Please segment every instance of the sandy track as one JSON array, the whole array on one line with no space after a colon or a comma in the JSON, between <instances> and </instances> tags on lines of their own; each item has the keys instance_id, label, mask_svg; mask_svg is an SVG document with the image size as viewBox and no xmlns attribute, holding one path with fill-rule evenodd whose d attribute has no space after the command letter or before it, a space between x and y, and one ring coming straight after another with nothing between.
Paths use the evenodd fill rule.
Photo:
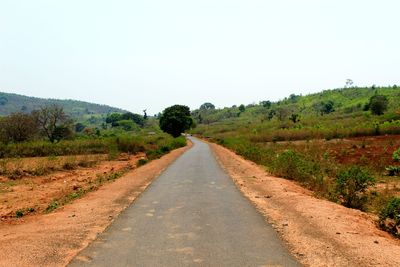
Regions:
<instances>
[{"instance_id":1,"label":"sandy track","mask_svg":"<svg viewBox=\"0 0 400 267\"><path fill-rule=\"evenodd\" d=\"M152 180L160 174L165 168L191 146L187 146L176 150L139 168L132 171L113 182L102 186L98 191L92 192L51 214L27 217L23 223L15 225L0 224L0 266L64 266L81 250L87 246L100 233L108 226L119 213L135 200L138 195L145 190Z\"/></svg>"},{"instance_id":2,"label":"sandy track","mask_svg":"<svg viewBox=\"0 0 400 267\"><path fill-rule=\"evenodd\" d=\"M237 186L256 206L275 227L285 241L287 241L294 255L306 266L400 266L400 240L395 239L385 232L377 229L373 217L366 213L356 210L347 208L331 202L313 197L311 192L291 181L270 176L262 167L242 158L231 151L216 144L210 144L220 163L234 180Z\"/></svg>"}]
</instances>

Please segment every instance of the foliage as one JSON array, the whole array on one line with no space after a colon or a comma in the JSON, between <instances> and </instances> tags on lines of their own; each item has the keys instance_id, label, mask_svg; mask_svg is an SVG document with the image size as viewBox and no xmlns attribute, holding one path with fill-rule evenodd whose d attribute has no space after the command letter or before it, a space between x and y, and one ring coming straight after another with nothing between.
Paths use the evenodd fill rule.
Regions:
<instances>
[{"instance_id":1,"label":"foliage","mask_svg":"<svg viewBox=\"0 0 400 267\"><path fill-rule=\"evenodd\" d=\"M143 127L145 123L145 120L143 116L129 112L122 114L118 113L114 113L107 115L106 119L106 123L110 123L112 127L121 127L127 131L129 131L136 128L133 124L133 123L141 127Z\"/></svg>"},{"instance_id":2,"label":"foliage","mask_svg":"<svg viewBox=\"0 0 400 267\"><path fill-rule=\"evenodd\" d=\"M396 236L400 236L400 230L399 232L400 226L400 198L396 197L390 200L380 213L379 220L380 227Z\"/></svg>"},{"instance_id":3,"label":"foliage","mask_svg":"<svg viewBox=\"0 0 400 267\"><path fill-rule=\"evenodd\" d=\"M174 137L178 137L185 131L191 128L193 124L193 119L192 119L189 107L181 105L175 105L165 109L162 114L160 118L160 128L165 132L170 134Z\"/></svg>"},{"instance_id":4,"label":"foliage","mask_svg":"<svg viewBox=\"0 0 400 267\"><path fill-rule=\"evenodd\" d=\"M393 160L396 161L400 161L400 146L398 149L393 152Z\"/></svg>"},{"instance_id":5,"label":"foliage","mask_svg":"<svg viewBox=\"0 0 400 267\"><path fill-rule=\"evenodd\" d=\"M291 150L286 150L277 156L275 160L273 161L271 170L272 170L274 174L278 175L284 178L296 180L305 183L313 183L318 180L320 180L321 174L320 169L317 164L307 159L302 155Z\"/></svg>"},{"instance_id":6,"label":"foliage","mask_svg":"<svg viewBox=\"0 0 400 267\"><path fill-rule=\"evenodd\" d=\"M132 112L128 112L123 114L121 120L130 120L132 121L141 127L143 127L145 122L145 121L144 117L138 114L130 113Z\"/></svg>"},{"instance_id":7,"label":"foliage","mask_svg":"<svg viewBox=\"0 0 400 267\"><path fill-rule=\"evenodd\" d=\"M337 175L336 182L336 191L338 194L340 200L344 206L352 208L363 209L364 205L367 200L367 197L365 193L368 187L375 184L375 180L366 169L362 169L362 168L358 166L354 166L348 169L340 171Z\"/></svg>"},{"instance_id":8,"label":"foliage","mask_svg":"<svg viewBox=\"0 0 400 267\"><path fill-rule=\"evenodd\" d=\"M126 131L131 131L135 129L137 129L137 125L131 120L122 120L118 121L113 124L115 128L116 127L120 127Z\"/></svg>"},{"instance_id":9,"label":"foliage","mask_svg":"<svg viewBox=\"0 0 400 267\"><path fill-rule=\"evenodd\" d=\"M260 104L262 106L265 108L269 109L271 107L272 103L272 102L268 100L266 101L261 101Z\"/></svg>"},{"instance_id":10,"label":"foliage","mask_svg":"<svg viewBox=\"0 0 400 267\"><path fill-rule=\"evenodd\" d=\"M371 97L368 106L368 108L371 110L372 114L378 115L382 115L387 110L388 106L388 100L386 96L382 95L375 95Z\"/></svg>"},{"instance_id":11,"label":"foliage","mask_svg":"<svg viewBox=\"0 0 400 267\"><path fill-rule=\"evenodd\" d=\"M106 123L109 123L113 125L111 126L114 126L116 122L122 120L122 114L118 113L114 113L107 115L106 119Z\"/></svg>"},{"instance_id":12,"label":"foliage","mask_svg":"<svg viewBox=\"0 0 400 267\"><path fill-rule=\"evenodd\" d=\"M21 113L14 113L9 116L0 119L0 141L5 143L14 142L21 142L33 139L36 135L38 131L37 130L37 123L35 119L32 115Z\"/></svg>"},{"instance_id":13,"label":"foliage","mask_svg":"<svg viewBox=\"0 0 400 267\"><path fill-rule=\"evenodd\" d=\"M53 105L55 106L42 107L38 110L32 113L36 120L42 132L43 132L50 142L58 141L71 135L72 131L70 130L71 126L71 121L69 120L62 107Z\"/></svg>"},{"instance_id":14,"label":"foliage","mask_svg":"<svg viewBox=\"0 0 400 267\"><path fill-rule=\"evenodd\" d=\"M202 110L214 110L215 108L215 106L211 103L207 102L203 104L202 104L199 109Z\"/></svg>"},{"instance_id":15,"label":"foliage","mask_svg":"<svg viewBox=\"0 0 400 267\"><path fill-rule=\"evenodd\" d=\"M388 173L389 176L396 176L400 175L400 166L389 166L385 168Z\"/></svg>"}]
</instances>

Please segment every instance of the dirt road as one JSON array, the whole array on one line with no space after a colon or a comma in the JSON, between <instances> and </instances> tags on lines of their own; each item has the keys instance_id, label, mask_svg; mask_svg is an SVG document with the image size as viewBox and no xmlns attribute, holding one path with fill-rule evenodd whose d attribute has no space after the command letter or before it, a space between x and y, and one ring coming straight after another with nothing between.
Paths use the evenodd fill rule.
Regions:
<instances>
[{"instance_id":1,"label":"dirt road","mask_svg":"<svg viewBox=\"0 0 400 267\"><path fill-rule=\"evenodd\" d=\"M70 266L222 266L297 266L299 265L289 253L275 231L237 189L228 175L221 169L207 144L193 138L194 146L176 161L138 198L134 204L125 210L103 234L72 261Z\"/></svg>"}]
</instances>

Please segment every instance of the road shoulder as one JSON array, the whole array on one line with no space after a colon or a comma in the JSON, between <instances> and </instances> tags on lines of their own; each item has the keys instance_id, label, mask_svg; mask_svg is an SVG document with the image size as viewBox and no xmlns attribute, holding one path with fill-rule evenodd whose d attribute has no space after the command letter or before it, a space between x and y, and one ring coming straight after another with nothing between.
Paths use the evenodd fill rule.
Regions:
<instances>
[{"instance_id":1,"label":"road shoulder","mask_svg":"<svg viewBox=\"0 0 400 267\"><path fill-rule=\"evenodd\" d=\"M221 146L211 143L210 145L218 161L223 168L233 179L236 185L243 193L257 208L274 227L288 244L292 252L300 262L306 266L400 266L400 241L395 239L385 232L377 229L373 218L369 215L360 211L346 208L331 202L313 197L312 193L291 181L270 176L262 167L237 155L233 152Z\"/></svg>"}]
</instances>

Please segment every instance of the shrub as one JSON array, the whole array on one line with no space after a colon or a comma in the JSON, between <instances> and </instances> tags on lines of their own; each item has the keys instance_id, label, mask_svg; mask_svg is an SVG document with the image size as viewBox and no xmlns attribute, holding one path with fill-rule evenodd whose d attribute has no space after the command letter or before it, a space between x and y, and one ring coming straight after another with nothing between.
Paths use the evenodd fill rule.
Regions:
<instances>
[{"instance_id":1,"label":"shrub","mask_svg":"<svg viewBox=\"0 0 400 267\"><path fill-rule=\"evenodd\" d=\"M350 208L363 209L367 199L366 191L368 187L375 184L375 179L370 175L369 171L358 166L353 166L348 169L340 171L337 175L336 180L336 192L339 198L343 205Z\"/></svg>"},{"instance_id":2,"label":"shrub","mask_svg":"<svg viewBox=\"0 0 400 267\"><path fill-rule=\"evenodd\" d=\"M388 173L388 176L398 176L400 173L400 166L389 166L385 168Z\"/></svg>"},{"instance_id":3,"label":"shrub","mask_svg":"<svg viewBox=\"0 0 400 267\"><path fill-rule=\"evenodd\" d=\"M24 216L24 215L23 211L19 210L17 211L16 212L16 218L20 218Z\"/></svg>"},{"instance_id":4,"label":"shrub","mask_svg":"<svg viewBox=\"0 0 400 267\"><path fill-rule=\"evenodd\" d=\"M379 219L379 223L380 227L386 231L387 231L396 236L400 236L400 198L396 197L397 198L392 198L382 210L380 213Z\"/></svg>"},{"instance_id":5,"label":"shrub","mask_svg":"<svg viewBox=\"0 0 400 267\"><path fill-rule=\"evenodd\" d=\"M137 167L143 166L144 165L148 163L148 160L144 159L139 159L139 161L137 163Z\"/></svg>"},{"instance_id":6,"label":"shrub","mask_svg":"<svg viewBox=\"0 0 400 267\"><path fill-rule=\"evenodd\" d=\"M395 152L394 150L393 156L393 160L396 161L400 161L400 148L398 148Z\"/></svg>"},{"instance_id":7,"label":"shrub","mask_svg":"<svg viewBox=\"0 0 400 267\"><path fill-rule=\"evenodd\" d=\"M284 178L296 180L312 187L317 186L321 186L323 181L323 174L321 169L319 165L315 162L308 159L303 155L299 153L295 152L291 150L286 150L277 156L276 159L272 162L272 166L271 168L274 174L280 176Z\"/></svg>"}]
</instances>

